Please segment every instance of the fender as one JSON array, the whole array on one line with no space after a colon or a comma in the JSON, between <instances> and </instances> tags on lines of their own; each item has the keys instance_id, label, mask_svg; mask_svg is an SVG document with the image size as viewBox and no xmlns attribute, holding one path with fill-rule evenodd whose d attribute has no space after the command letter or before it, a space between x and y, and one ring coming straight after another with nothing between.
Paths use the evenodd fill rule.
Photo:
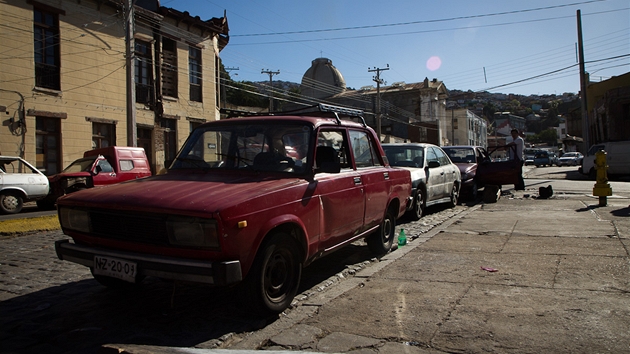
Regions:
<instances>
[{"instance_id":1,"label":"fender","mask_svg":"<svg viewBox=\"0 0 630 354\"><path fill-rule=\"evenodd\" d=\"M270 234L276 229L280 229L284 226L288 227L292 230L299 229L296 240L302 249L303 250L302 265L306 264L309 257L312 251L312 247L308 243L309 236L305 226L300 218L292 214L283 214L275 217L264 222L259 229L256 239L253 243L255 252L250 252L247 258L243 260L242 264L243 274L247 275L256 255L260 250L260 248Z\"/></svg>"}]
</instances>

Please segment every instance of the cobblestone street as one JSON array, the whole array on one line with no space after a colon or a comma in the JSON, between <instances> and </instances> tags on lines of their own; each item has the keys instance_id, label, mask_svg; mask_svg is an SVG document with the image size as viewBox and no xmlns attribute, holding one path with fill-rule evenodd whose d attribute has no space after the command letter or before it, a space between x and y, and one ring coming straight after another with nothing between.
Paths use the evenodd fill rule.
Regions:
<instances>
[{"instance_id":1,"label":"cobblestone street","mask_svg":"<svg viewBox=\"0 0 630 354\"><path fill-rule=\"evenodd\" d=\"M93 353L104 343L129 343L184 347L205 343L205 347L217 346L227 337L268 326L268 320L254 319L240 311L233 299L232 289L217 289L199 285L168 283L151 277L133 289L116 291L101 286L94 280L86 267L58 260L54 248L54 241L68 237L59 230L10 237L4 236L0 241L0 311L0 338L3 353L60 353L64 352ZM305 268L297 301L304 301L312 294L318 293L354 275L358 271L376 261L361 241L357 242ZM396 233L403 227L410 240L469 208L464 205L453 208L429 208L429 214L416 223L401 218Z\"/></svg>"}]
</instances>

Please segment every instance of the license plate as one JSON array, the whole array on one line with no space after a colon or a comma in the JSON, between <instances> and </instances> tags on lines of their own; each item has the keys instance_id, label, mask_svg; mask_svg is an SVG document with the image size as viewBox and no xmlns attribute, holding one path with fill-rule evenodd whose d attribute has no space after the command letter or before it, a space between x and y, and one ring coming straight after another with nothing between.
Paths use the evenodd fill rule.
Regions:
<instances>
[{"instance_id":1,"label":"license plate","mask_svg":"<svg viewBox=\"0 0 630 354\"><path fill-rule=\"evenodd\" d=\"M123 280L128 282L135 283L137 271L137 264L126 260L115 258L96 255L94 257L94 274L99 275L107 276Z\"/></svg>"}]
</instances>

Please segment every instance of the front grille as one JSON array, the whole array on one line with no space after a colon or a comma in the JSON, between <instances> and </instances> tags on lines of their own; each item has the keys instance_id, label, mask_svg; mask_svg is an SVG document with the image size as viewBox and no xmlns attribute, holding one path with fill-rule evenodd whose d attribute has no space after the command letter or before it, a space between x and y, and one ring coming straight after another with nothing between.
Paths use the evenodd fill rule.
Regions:
<instances>
[{"instance_id":1,"label":"front grille","mask_svg":"<svg viewBox=\"0 0 630 354\"><path fill-rule=\"evenodd\" d=\"M168 233L166 223L167 215L143 214L135 214L131 212L121 213L106 211L91 210L90 213L90 218L93 234L100 237L118 239L163 245L169 245Z\"/></svg>"}]
</instances>

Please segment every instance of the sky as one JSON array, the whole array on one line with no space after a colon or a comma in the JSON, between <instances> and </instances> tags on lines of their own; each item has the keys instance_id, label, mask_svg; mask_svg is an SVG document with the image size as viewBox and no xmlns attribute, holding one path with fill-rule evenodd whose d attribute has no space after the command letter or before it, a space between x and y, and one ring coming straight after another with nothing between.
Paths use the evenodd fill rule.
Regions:
<instances>
[{"instance_id":1,"label":"sky","mask_svg":"<svg viewBox=\"0 0 630 354\"><path fill-rule=\"evenodd\" d=\"M220 52L221 61L235 81L269 81L269 75L261 71L280 72L272 79L299 83L313 60L321 57L328 58L344 77L347 87L357 89L366 86L376 86L374 69L386 69L379 73L386 86L400 82L413 83L435 78L443 82L448 90L483 91L529 95L576 93L580 90L578 51L578 10L580 11L585 68L593 82L630 72L630 0L450 0L443 1L409 0L374 1L370 0L161 0L161 5L190 13L204 20L227 15L230 38L229 44Z\"/></svg>"}]
</instances>

